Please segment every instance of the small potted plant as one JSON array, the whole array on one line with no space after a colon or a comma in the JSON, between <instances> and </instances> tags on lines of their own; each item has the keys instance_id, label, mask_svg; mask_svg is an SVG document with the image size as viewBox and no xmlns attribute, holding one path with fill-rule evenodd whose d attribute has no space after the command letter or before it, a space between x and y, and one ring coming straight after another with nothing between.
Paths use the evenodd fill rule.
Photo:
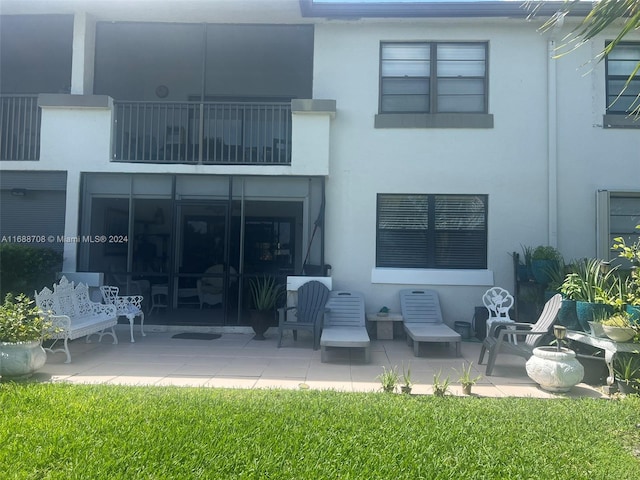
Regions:
<instances>
[{"instance_id":1,"label":"small potted plant","mask_svg":"<svg viewBox=\"0 0 640 480\"><path fill-rule=\"evenodd\" d=\"M633 393L640 393L640 361L635 353L621 352L614 358L614 373L616 378L619 391L626 394Z\"/></svg>"},{"instance_id":2,"label":"small potted plant","mask_svg":"<svg viewBox=\"0 0 640 480\"><path fill-rule=\"evenodd\" d=\"M461 371L459 371L460 375L459 381L462 387L462 393L465 395L471 395L472 391L472 386L481 378L481 374L472 378L472 362L468 363L468 367L465 367L465 363L463 362Z\"/></svg>"},{"instance_id":3,"label":"small potted plant","mask_svg":"<svg viewBox=\"0 0 640 480\"><path fill-rule=\"evenodd\" d=\"M399 375L397 369L397 365L389 369L383 366L383 371L377 378L381 383L381 388L383 392L390 393L395 393L399 380Z\"/></svg>"},{"instance_id":4,"label":"small potted plant","mask_svg":"<svg viewBox=\"0 0 640 480\"><path fill-rule=\"evenodd\" d=\"M615 237L612 249L619 252L618 256L626 259L631 263L630 273L628 279L626 298L626 310L630 315L631 322L640 323L640 238L635 243L628 245L623 237ZM640 225L636 225L636 229L640 231Z\"/></svg>"},{"instance_id":5,"label":"small potted plant","mask_svg":"<svg viewBox=\"0 0 640 480\"><path fill-rule=\"evenodd\" d=\"M447 376L444 380L440 379L442 374L440 370L438 373L434 374L433 387L433 392L434 396L439 397L443 397L449 392L450 378Z\"/></svg>"},{"instance_id":6,"label":"small potted plant","mask_svg":"<svg viewBox=\"0 0 640 480\"><path fill-rule=\"evenodd\" d=\"M402 393L406 394L410 394L412 390L411 370L410 365L410 363L405 371L404 363L403 365L403 372L402 379L403 383L400 388Z\"/></svg>"},{"instance_id":7,"label":"small potted plant","mask_svg":"<svg viewBox=\"0 0 640 480\"><path fill-rule=\"evenodd\" d=\"M34 304L35 302L22 293L16 297L11 293L7 293L4 304L0 305L0 374L3 378L24 378L31 375L46 363L46 354L42 346L42 341L51 333L52 325L48 320L47 316L40 311Z\"/></svg>"},{"instance_id":8,"label":"small potted plant","mask_svg":"<svg viewBox=\"0 0 640 480\"><path fill-rule=\"evenodd\" d=\"M275 315L275 310L278 303L284 293L284 286L277 283L275 277L266 276L251 279L249 283L252 306L250 310L251 320L251 325L255 333L254 340L265 340L264 334L269 327L271 322Z\"/></svg>"}]
</instances>

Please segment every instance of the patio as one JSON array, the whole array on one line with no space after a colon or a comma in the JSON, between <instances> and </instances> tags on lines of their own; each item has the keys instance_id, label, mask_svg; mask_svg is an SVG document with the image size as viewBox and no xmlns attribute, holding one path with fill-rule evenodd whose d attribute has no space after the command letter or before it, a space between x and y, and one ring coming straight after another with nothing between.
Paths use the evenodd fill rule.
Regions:
<instances>
[{"instance_id":1,"label":"patio","mask_svg":"<svg viewBox=\"0 0 640 480\"><path fill-rule=\"evenodd\" d=\"M473 388L474 395L492 397L516 396L545 398L566 397L606 397L599 388L580 383L567 394L562 395L545 392L529 379L524 368L525 359L510 355L500 355L492 376L484 377L485 367L477 365L481 343L477 340L464 341L462 345L462 358L455 358L453 348L434 346L425 357L414 357L413 352L403 339L387 340L371 340L371 364L364 364L358 352L349 353L346 349L331 351L330 363L320 363L320 350L314 351L311 346L311 337L301 331L295 344L290 336L284 339L282 348L277 348L277 332L271 329L265 341L254 341L249 329L238 328L233 331L223 331L220 338L208 340L171 338L176 334L190 331L188 327L169 327L154 325L146 327L147 337L141 337L136 325L136 343L129 343L128 325L117 325L117 331L120 343L114 346L107 338L105 343L86 343L83 338L69 342L73 363L65 364L63 354L48 355L47 362L32 378L37 381L110 384L239 388L333 389L343 391L380 391L380 383L376 378L382 371L382 366L397 366L401 374L403 365L410 365L415 394L431 394L434 374L442 371L441 380L449 376L452 384L450 394L461 395L461 388L457 381L463 362L473 362L473 370L483 376ZM217 331L191 328L191 331Z\"/></svg>"}]
</instances>

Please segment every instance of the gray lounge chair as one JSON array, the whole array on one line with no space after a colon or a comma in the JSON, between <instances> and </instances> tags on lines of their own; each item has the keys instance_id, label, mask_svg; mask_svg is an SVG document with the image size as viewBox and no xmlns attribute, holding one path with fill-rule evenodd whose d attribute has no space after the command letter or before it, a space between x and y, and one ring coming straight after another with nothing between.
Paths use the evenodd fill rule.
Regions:
<instances>
[{"instance_id":1,"label":"gray lounge chair","mask_svg":"<svg viewBox=\"0 0 640 480\"><path fill-rule=\"evenodd\" d=\"M365 307L364 296L361 292L338 291L331 291L326 305L323 329L320 341L321 351L321 362L327 362L327 347L364 348L365 362L370 363L370 341L365 324Z\"/></svg>"},{"instance_id":2,"label":"gray lounge chair","mask_svg":"<svg viewBox=\"0 0 640 480\"><path fill-rule=\"evenodd\" d=\"M329 290L325 285L318 281L310 281L300 286L297 291L297 305L292 307L282 308L278 309L279 317L279 333L278 348L281 346L284 330L289 329L293 331L293 337L295 342L297 339L297 330L307 330L312 332L313 336L313 346L314 350L318 349L322 321L325 311L325 306L329 297ZM295 315L295 319L289 319L288 313Z\"/></svg>"},{"instance_id":3,"label":"gray lounge chair","mask_svg":"<svg viewBox=\"0 0 640 480\"><path fill-rule=\"evenodd\" d=\"M561 306L562 299L560 294L557 294L546 303L540 316L535 324L513 322L505 323L498 321L493 322L490 330L482 345L478 364L482 364L486 351L490 352L486 369L486 376L491 376L497 355L501 352L520 356L526 359L531 357L533 349L540 345L544 338L551 336L551 330L556 320L558 312ZM524 342L513 343L506 339L517 335L526 335ZM499 327L503 329L496 333Z\"/></svg>"},{"instance_id":4,"label":"gray lounge chair","mask_svg":"<svg viewBox=\"0 0 640 480\"><path fill-rule=\"evenodd\" d=\"M456 356L461 356L461 335L446 325L443 321L437 292L433 290L413 289L400 290L400 296L404 327L407 337L407 343L413 346L415 356L419 356L420 343L454 343L456 348Z\"/></svg>"}]
</instances>

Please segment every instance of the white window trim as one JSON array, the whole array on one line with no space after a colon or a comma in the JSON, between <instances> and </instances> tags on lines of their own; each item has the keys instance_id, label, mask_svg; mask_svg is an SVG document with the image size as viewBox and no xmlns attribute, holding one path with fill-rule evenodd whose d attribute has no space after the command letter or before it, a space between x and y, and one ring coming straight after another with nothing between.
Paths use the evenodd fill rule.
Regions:
<instances>
[{"instance_id":1,"label":"white window trim","mask_svg":"<svg viewBox=\"0 0 640 480\"><path fill-rule=\"evenodd\" d=\"M428 285L446 285L469 286L494 286L494 274L492 270L437 269L421 269L377 268L373 267L371 274L371 283L376 284L405 284Z\"/></svg>"}]
</instances>

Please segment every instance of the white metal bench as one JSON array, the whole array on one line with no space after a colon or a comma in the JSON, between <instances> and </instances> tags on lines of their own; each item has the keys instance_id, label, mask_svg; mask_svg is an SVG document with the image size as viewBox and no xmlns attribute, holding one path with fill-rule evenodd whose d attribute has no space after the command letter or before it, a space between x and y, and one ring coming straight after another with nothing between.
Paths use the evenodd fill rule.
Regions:
<instances>
[{"instance_id":1,"label":"white metal bench","mask_svg":"<svg viewBox=\"0 0 640 480\"><path fill-rule=\"evenodd\" d=\"M53 345L44 349L52 353L65 352L67 358L65 363L71 363L71 357L67 341L86 336L88 342L91 335L98 334L101 342L103 335L112 335L115 344L119 343L114 328L117 323L116 307L112 305L107 305L91 301L87 285L81 283L74 287L74 282L69 282L64 275L58 283L53 285L53 291L46 287L39 293L35 292L36 305L45 312L49 312L49 318L57 332L52 333ZM63 343L63 348L54 348L60 339Z\"/></svg>"}]
</instances>

